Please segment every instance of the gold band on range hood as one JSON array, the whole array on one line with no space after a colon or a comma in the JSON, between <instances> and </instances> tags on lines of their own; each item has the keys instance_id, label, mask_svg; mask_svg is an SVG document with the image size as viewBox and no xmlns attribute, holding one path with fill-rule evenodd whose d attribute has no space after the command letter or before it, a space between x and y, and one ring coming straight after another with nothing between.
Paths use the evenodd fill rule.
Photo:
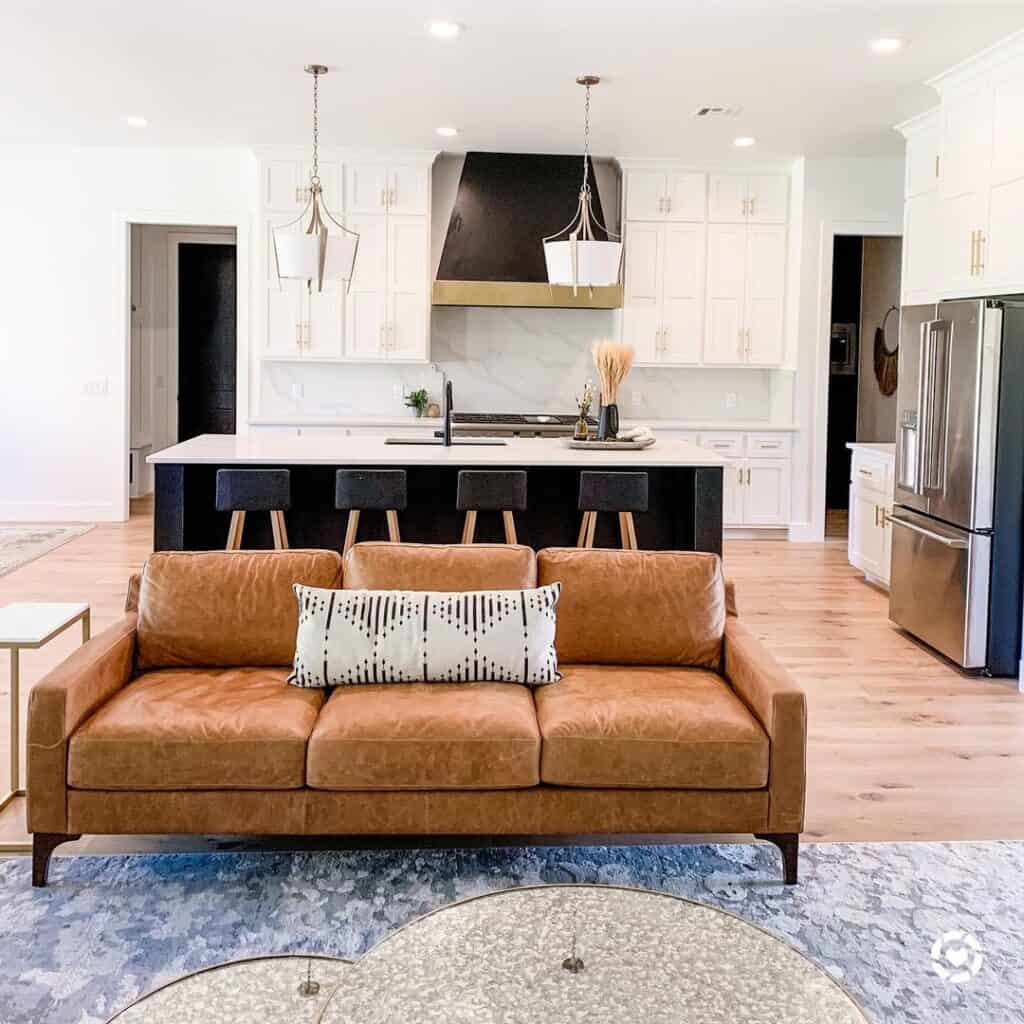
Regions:
<instances>
[{"instance_id":1,"label":"gold band on range hood","mask_svg":"<svg viewBox=\"0 0 1024 1024\"><path fill-rule=\"evenodd\" d=\"M623 304L623 288L621 284L601 287L580 287L575 290L570 286L553 286L546 283L533 282L468 281L435 280L432 289L432 303L436 306L469 306L549 308L619 309Z\"/></svg>"}]
</instances>

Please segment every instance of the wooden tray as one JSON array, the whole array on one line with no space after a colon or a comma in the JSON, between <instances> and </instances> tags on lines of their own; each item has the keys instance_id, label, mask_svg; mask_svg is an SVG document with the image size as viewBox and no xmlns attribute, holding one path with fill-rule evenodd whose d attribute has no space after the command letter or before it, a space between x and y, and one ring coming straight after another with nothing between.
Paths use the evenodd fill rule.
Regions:
<instances>
[{"instance_id":1,"label":"wooden tray","mask_svg":"<svg viewBox=\"0 0 1024 1024\"><path fill-rule=\"evenodd\" d=\"M569 448L586 450L617 451L629 451L642 450L650 447L656 443L656 438L648 438L640 440L617 440L609 441L587 440L578 440L570 438L563 438L563 443Z\"/></svg>"}]
</instances>

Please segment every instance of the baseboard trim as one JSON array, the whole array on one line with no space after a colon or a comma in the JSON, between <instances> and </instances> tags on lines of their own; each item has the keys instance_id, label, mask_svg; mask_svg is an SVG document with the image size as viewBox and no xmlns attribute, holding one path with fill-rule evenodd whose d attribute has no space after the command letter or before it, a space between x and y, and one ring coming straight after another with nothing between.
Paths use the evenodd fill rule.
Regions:
<instances>
[{"instance_id":1,"label":"baseboard trim","mask_svg":"<svg viewBox=\"0 0 1024 1024\"><path fill-rule=\"evenodd\" d=\"M782 540L783 541L788 539L786 527L724 527L723 532L724 539Z\"/></svg>"},{"instance_id":2,"label":"baseboard trim","mask_svg":"<svg viewBox=\"0 0 1024 1024\"><path fill-rule=\"evenodd\" d=\"M97 504L66 502L0 502L0 522L14 523L25 522L87 523L121 521L121 517L115 509L114 505L107 503Z\"/></svg>"}]
</instances>

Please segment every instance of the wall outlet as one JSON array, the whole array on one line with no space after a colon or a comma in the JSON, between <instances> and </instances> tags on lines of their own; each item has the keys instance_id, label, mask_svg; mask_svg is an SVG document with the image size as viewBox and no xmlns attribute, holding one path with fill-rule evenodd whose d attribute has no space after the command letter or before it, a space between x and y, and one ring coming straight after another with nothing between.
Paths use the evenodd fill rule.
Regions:
<instances>
[{"instance_id":1,"label":"wall outlet","mask_svg":"<svg viewBox=\"0 0 1024 1024\"><path fill-rule=\"evenodd\" d=\"M734 409L737 405L737 393L729 391L725 395L725 407L728 409Z\"/></svg>"},{"instance_id":2,"label":"wall outlet","mask_svg":"<svg viewBox=\"0 0 1024 1024\"><path fill-rule=\"evenodd\" d=\"M631 405L636 406L643 404L645 400L644 392L637 390L633 390L631 393Z\"/></svg>"},{"instance_id":3,"label":"wall outlet","mask_svg":"<svg viewBox=\"0 0 1024 1024\"><path fill-rule=\"evenodd\" d=\"M392 391L394 400L399 402L403 400L404 396L404 390L401 383L397 382L393 384Z\"/></svg>"},{"instance_id":4,"label":"wall outlet","mask_svg":"<svg viewBox=\"0 0 1024 1024\"><path fill-rule=\"evenodd\" d=\"M298 381L293 381L291 385L291 395L293 399L299 400L303 398L304 392L304 388L302 382Z\"/></svg>"}]
</instances>

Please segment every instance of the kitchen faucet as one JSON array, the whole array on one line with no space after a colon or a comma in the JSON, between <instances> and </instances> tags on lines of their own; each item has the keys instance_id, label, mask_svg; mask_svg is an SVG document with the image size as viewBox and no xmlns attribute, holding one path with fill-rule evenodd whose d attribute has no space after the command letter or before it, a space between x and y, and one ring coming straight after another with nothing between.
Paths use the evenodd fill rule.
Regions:
<instances>
[{"instance_id":1,"label":"kitchen faucet","mask_svg":"<svg viewBox=\"0 0 1024 1024\"><path fill-rule=\"evenodd\" d=\"M444 422L443 443L445 447L450 447L452 443L453 396L452 384L451 380L445 380L445 405Z\"/></svg>"}]
</instances>

